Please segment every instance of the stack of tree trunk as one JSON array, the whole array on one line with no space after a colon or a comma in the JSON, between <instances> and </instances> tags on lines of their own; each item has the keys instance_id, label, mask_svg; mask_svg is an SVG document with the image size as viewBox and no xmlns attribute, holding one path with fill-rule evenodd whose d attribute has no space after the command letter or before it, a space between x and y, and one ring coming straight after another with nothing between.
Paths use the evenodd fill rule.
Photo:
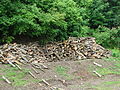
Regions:
<instances>
[{"instance_id":1,"label":"stack of tree trunk","mask_svg":"<svg viewBox=\"0 0 120 90\"><path fill-rule=\"evenodd\" d=\"M56 61L60 61L77 60L83 59L98 58L107 57L111 56L111 52L108 50L107 50L101 46L97 44L96 45L95 38L89 37L83 37L79 38L75 37L70 37L69 39L63 42L57 43L48 44L43 47L40 47L38 43L30 43L26 45L20 44L15 44L17 43L11 44L5 44L0 46L0 62L5 63L18 63L16 64L25 63L37 63L41 62Z\"/></svg>"}]
</instances>

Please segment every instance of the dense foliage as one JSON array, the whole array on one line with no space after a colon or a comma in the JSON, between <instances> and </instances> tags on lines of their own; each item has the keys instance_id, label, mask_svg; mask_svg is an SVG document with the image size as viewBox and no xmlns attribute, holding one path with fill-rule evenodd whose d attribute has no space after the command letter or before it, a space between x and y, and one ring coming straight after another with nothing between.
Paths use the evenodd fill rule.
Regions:
<instances>
[{"instance_id":1,"label":"dense foliage","mask_svg":"<svg viewBox=\"0 0 120 90\"><path fill-rule=\"evenodd\" d=\"M16 36L21 35L25 35L31 37L35 37L39 38L40 42L55 41L60 40L64 40L71 36L83 37L90 36L96 37L98 43L103 45L107 47L119 47L120 39L120 27L119 29L120 23L120 1L118 0L0 0L0 42L12 42L12 41Z\"/></svg>"}]
</instances>

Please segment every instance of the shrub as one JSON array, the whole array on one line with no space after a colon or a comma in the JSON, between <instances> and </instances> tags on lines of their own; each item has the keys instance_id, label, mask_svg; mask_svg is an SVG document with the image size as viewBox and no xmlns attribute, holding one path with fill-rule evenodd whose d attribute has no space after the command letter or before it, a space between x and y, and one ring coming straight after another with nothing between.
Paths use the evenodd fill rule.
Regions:
<instances>
[{"instance_id":1,"label":"shrub","mask_svg":"<svg viewBox=\"0 0 120 90\"><path fill-rule=\"evenodd\" d=\"M80 29L82 21L82 17L79 12L80 10L77 6L75 2L72 0L1 0L0 3L0 17L0 37L2 42L11 42L13 38L17 35L27 35L31 37L37 37L41 39L39 40L46 41L59 40L63 40L70 36L72 32L78 32Z\"/></svg>"},{"instance_id":2,"label":"shrub","mask_svg":"<svg viewBox=\"0 0 120 90\"><path fill-rule=\"evenodd\" d=\"M100 27L98 28L97 28L93 34L93 35L96 39L98 44L100 44L106 47L113 47L111 48L116 47L120 48L120 35L119 37L120 28L114 28L110 29L105 27Z\"/></svg>"}]
</instances>

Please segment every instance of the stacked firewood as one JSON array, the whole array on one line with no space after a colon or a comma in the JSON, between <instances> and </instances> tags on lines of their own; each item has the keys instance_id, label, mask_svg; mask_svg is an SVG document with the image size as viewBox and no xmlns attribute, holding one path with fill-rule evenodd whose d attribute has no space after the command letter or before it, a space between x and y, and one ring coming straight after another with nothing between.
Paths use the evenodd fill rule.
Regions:
<instances>
[{"instance_id":1,"label":"stacked firewood","mask_svg":"<svg viewBox=\"0 0 120 90\"><path fill-rule=\"evenodd\" d=\"M64 61L71 60L76 60L85 59L98 58L107 57L111 56L111 52L108 50L107 50L101 46L97 44L96 45L95 38L91 37L83 37L79 38L75 37L70 37L69 39L61 43L57 43L51 44L46 45L43 49L44 52L49 61L56 61L60 60L58 61L63 60L61 61L66 60Z\"/></svg>"},{"instance_id":2,"label":"stacked firewood","mask_svg":"<svg viewBox=\"0 0 120 90\"><path fill-rule=\"evenodd\" d=\"M24 63L29 63L34 61L41 62L42 62L43 58L46 59L43 55L44 55L42 51L41 52L41 47L37 44L39 43L30 43L27 45L19 44L13 43L15 44L5 44L0 46L0 62L5 63L15 63L19 64Z\"/></svg>"},{"instance_id":3,"label":"stacked firewood","mask_svg":"<svg viewBox=\"0 0 120 90\"><path fill-rule=\"evenodd\" d=\"M69 39L65 41L60 43L56 43L48 44L41 48L37 42L33 43L30 43L26 45L20 44L15 44L17 43L11 44L5 44L0 46L0 62L5 63L18 63L16 64L25 63L36 63L52 61L61 61L74 60L87 59L92 58L96 58L109 57L111 55L110 51L107 50L101 46L97 44L96 45L95 38L89 37L83 37L79 38L75 37L70 37Z\"/></svg>"}]
</instances>

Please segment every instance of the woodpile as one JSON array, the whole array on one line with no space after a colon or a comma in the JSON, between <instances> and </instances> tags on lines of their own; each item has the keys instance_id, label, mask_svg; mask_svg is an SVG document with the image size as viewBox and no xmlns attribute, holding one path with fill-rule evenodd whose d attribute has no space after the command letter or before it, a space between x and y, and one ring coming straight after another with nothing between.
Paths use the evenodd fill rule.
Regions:
<instances>
[{"instance_id":1,"label":"woodpile","mask_svg":"<svg viewBox=\"0 0 120 90\"><path fill-rule=\"evenodd\" d=\"M5 44L0 46L0 62L4 63L8 63L14 66L13 62L14 63L20 64L23 63L38 63L52 61L61 61L76 60L85 59L98 58L107 57L111 56L111 52L108 50L107 50L101 46L97 44L96 45L95 38L91 37L83 37L79 38L75 37L70 37L69 39L63 42L57 43L48 44L43 47L40 47L38 43L30 43L26 45L20 44L15 44L17 43L11 44Z\"/></svg>"},{"instance_id":2,"label":"woodpile","mask_svg":"<svg viewBox=\"0 0 120 90\"><path fill-rule=\"evenodd\" d=\"M13 43L15 44L5 44L0 46L0 62L4 63L8 63L12 65L13 67L13 63L15 63L19 64L24 63L24 64L34 62L32 61L42 62L43 59L45 61L46 58L45 58L40 46L39 45L38 43L30 43L27 45L19 44Z\"/></svg>"},{"instance_id":3,"label":"woodpile","mask_svg":"<svg viewBox=\"0 0 120 90\"><path fill-rule=\"evenodd\" d=\"M43 50L45 54L46 58L50 58L47 60L52 61L58 61L63 60L61 61L65 60L63 61L72 60L88 59L97 58L107 57L111 56L111 52L108 50L107 50L101 46L97 44L96 45L95 38L91 37L83 37L79 38L75 37L70 37L69 39L63 42L59 43L49 44L44 47L43 46Z\"/></svg>"}]
</instances>

